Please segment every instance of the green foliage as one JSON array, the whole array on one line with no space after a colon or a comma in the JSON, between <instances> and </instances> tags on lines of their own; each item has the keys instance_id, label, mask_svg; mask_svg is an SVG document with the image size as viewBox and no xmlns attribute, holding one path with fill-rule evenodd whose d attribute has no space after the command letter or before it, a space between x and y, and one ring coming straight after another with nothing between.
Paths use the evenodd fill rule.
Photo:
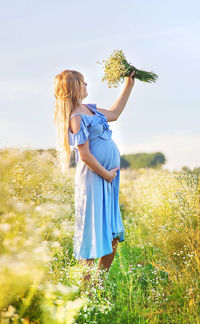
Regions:
<instances>
[{"instance_id":1,"label":"green foliage","mask_svg":"<svg viewBox=\"0 0 200 324\"><path fill-rule=\"evenodd\" d=\"M199 278L200 274L200 259L199 244L200 233L199 224L200 198L199 168L190 169L185 167L179 172L171 172L153 168L125 169L121 170L120 191L120 205L125 231L125 241L119 244L104 287L95 283L79 295L83 275L81 265L72 257L72 248L74 216L74 177L75 169L71 168L69 178L63 178L58 171L56 152L52 150L27 150L23 151L12 149L1 151L0 158L0 280L0 323L48 323L52 324L87 323L113 323L113 318L115 323L195 323L200 314ZM157 166L165 159L158 154ZM88 297L89 292L93 292L93 297ZM122 163L130 163L125 158ZM95 260L95 270L98 260Z\"/></svg>"},{"instance_id":2,"label":"green foliage","mask_svg":"<svg viewBox=\"0 0 200 324\"><path fill-rule=\"evenodd\" d=\"M195 173L190 173L183 171L171 173L167 171L148 169L146 170L142 169L137 174L130 170L125 171L124 176L121 181L121 186L120 199L123 203L123 211L126 216L125 221L129 244L134 249L136 245L142 248L147 247L153 247L154 253L148 253L143 260L148 259L154 268L164 271L168 276L169 281L167 286L159 285L156 295L159 301L156 308L156 304L152 305L152 311L155 311L154 317L150 310L146 315L152 319L156 318L157 322L183 322L192 323L199 315L200 296L199 295L200 255L199 250L200 239L199 216L200 204L199 195L200 189L199 176ZM181 312L175 312L178 307Z\"/></svg>"},{"instance_id":3,"label":"green foliage","mask_svg":"<svg viewBox=\"0 0 200 324\"><path fill-rule=\"evenodd\" d=\"M121 158L123 162L122 167L126 168L127 166L126 167L125 161L127 161L127 165L132 169L147 168L160 168L166 161L166 159L163 153L159 152L154 152L156 153L142 153L130 154L122 155Z\"/></svg>"}]
</instances>

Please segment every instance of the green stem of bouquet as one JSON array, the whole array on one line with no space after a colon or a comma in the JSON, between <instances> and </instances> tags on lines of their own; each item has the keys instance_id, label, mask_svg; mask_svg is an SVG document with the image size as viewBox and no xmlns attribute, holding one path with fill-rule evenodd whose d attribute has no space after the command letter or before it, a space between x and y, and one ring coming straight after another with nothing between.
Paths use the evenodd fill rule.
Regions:
<instances>
[{"instance_id":1,"label":"green stem of bouquet","mask_svg":"<svg viewBox=\"0 0 200 324\"><path fill-rule=\"evenodd\" d=\"M124 63L127 67L127 74L126 72L125 76L130 76L130 75L134 70L135 72L134 77L139 80L145 82L155 82L157 80L158 76L153 72L149 72L141 70L138 69L131 65L126 62L128 61L124 61Z\"/></svg>"}]
</instances>

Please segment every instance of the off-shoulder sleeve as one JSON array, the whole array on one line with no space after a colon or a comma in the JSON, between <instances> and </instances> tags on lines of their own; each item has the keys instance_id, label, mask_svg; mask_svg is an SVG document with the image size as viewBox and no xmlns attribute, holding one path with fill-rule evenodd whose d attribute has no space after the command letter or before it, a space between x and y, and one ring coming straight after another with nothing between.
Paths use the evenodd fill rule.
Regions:
<instances>
[{"instance_id":1,"label":"off-shoulder sleeve","mask_svg":"<svg viewBox=\"0 0 200 324\"><path fill-rule=\"evenodd\" d=\"M87 127L84 122L82 115L81 117L80 128L78 132L74 134L69 131L69 144L72 146L76 146L85 143L87 141L89 134Z\"/></svg>"},{"instance_id":2,"label":"off-shoulder sleeve","mask_svg":"<svg viewBox=\"0 0 200 324\"><path fill-rule=\"evenodd\" d=\"M87 104L90 106L96 111L97 109L97 105L95 104Z\"/></svg>"}]
</instances>

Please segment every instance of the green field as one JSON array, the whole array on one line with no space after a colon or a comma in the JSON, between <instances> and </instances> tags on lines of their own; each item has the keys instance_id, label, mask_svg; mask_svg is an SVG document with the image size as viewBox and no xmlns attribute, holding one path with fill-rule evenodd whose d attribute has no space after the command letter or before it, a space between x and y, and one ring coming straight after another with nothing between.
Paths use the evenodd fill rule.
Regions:
<instances>
[{"instance_id":1,"label":"green field","mask_svg":"<svg viewBox=\"0 0 200 324\"><path fill-rule=\"evenodd\" d=\"M75 168L71 168L69 176L65 179L58 171L56 157L46 151L40 152L29 150L8 149L0 153L0 214L0 323L124 323L200 323L200 223L200 195L199 172L186 170L174 172L152 169L121 169L120 188L120 207L125 230L125 241L120 243L103 288L97 285L93 287L93 297L89 297L87 287L81 295L79 289L81 283L83 270L73 256L74 208L74 180Z\"/></svg>"}]
</instances>

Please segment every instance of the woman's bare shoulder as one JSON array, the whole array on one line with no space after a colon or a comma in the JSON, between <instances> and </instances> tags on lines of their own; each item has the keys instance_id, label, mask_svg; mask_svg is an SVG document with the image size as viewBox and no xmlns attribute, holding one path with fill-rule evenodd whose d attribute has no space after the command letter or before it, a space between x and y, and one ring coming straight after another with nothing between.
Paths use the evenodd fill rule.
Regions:
<instances>
[{"instance_id":1,"label":"woman's bare shoulder","mask_svg":"<svg viewBox=\"0 0 200 324\"><path fill-rule=\"evenodd\" d=\"M76 133L80 130L81 116L82 115L77 115L75 116L71 116L73 117L69 119L69 127L71 132L75 134ZM74 112L73 114L75 114Z\"/></svg>"}]
</instances>

